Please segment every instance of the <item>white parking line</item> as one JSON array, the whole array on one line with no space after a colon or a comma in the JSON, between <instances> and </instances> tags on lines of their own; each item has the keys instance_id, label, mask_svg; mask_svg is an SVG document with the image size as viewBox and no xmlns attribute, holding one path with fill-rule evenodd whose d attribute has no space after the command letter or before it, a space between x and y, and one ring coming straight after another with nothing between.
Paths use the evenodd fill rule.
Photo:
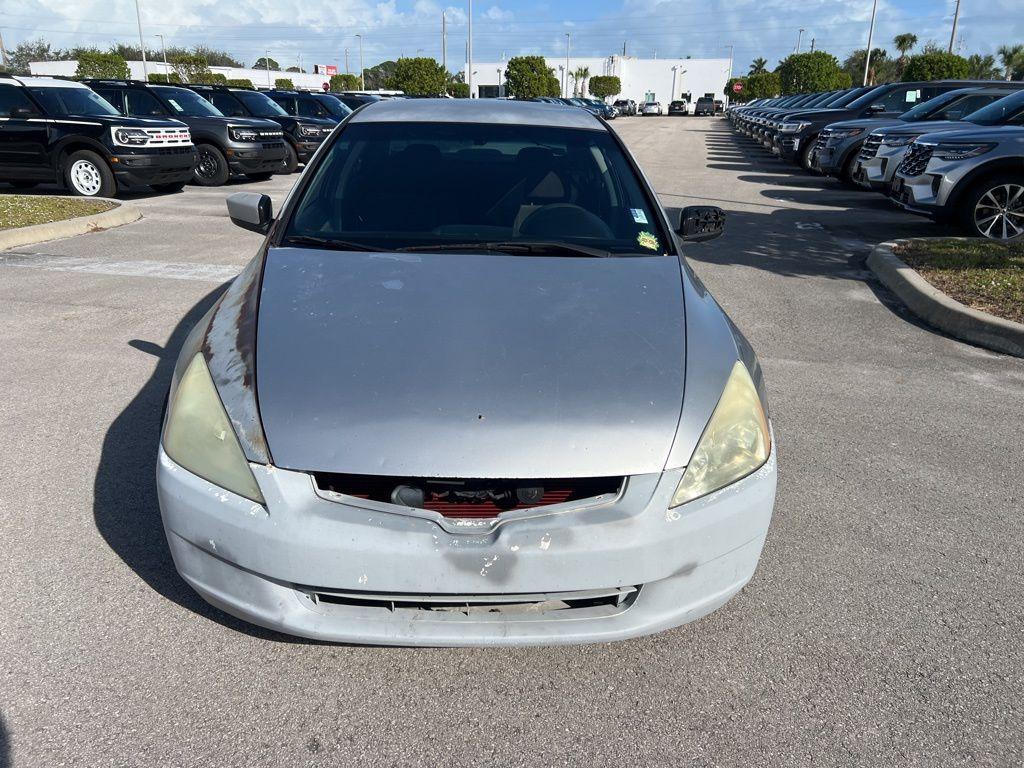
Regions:
<instances>
[{"instance_id":1,"label":"white parking line","mask_svg":"<svg viewBox=\"0 0 1024 768\"><path fill-rule=\"evenodd\" d=\"M135 261L113 260L20 252L0 255L0 266L31 268L53 271L76 272L120 276L161 278L181 280L194 280L221 283L231 279L239 273L241 267L198 263L176 263L153 261Z\"/></svg>"}]
</instances>

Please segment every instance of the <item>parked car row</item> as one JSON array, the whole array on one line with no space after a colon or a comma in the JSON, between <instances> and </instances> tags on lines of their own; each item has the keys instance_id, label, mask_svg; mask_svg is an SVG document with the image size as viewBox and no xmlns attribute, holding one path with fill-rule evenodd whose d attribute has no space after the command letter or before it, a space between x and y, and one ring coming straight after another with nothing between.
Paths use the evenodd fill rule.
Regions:
<instances>
[{"instance_id":1,"label":"parked car row","mask_svg":"<svg viewBox=\"0 0 1024 768\"><path fill-rule=\"evenodd\" d=\"M571 97L567 98L555 97L536 97L528 100L536 102L557 104L578 107L607 120L613 119L619 115L620 111L616 106L610 105L600 100L591 98Z\"/></svg>"},{"instance_id":2,"label":"parked car row","mask_svg":"<svg viewBox=\"0 0 1024 768\"><path fill-rule=\"evenodd\" d=\"M18 77L0 73L0 178L21 190L43 183L57 183L76 196L109 197L123 191L149 187L162 192L178 191L187 183L217 187L236 174L260 181L279 173L291 173L310 158L337 123L353 112L346 100L360 106L370 95L266 91L208 85L163 85L131 80L103 79L78 81L48 77Z\"/></svg>"},{"instance_id":3,"label":"parked car row","mask_svg":"<svg viewBox=\"0 0 1024 768\"><path fill-rule=\"evenodd\" d=\"M907 211L958 224L970 234L1005 241L1024 239L1024 83L1018 81L946 81L895 83L759 101L729 110L728 116L736 130L756 140L784 160L800 165L806 170L833 177L848 185L885 193L893 203Z\"/></svg>"}]
</instances>

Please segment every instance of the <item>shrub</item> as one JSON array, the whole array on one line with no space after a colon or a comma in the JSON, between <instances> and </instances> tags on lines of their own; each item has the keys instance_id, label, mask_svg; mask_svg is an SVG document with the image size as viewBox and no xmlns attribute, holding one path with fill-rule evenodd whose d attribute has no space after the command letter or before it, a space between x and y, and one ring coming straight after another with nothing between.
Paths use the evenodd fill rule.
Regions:
<instances>
[{"instance_id":1,"label":"shrub","mask_svg":"<svg viewBox=\"0 0 1024 768\"><path fill-rule=\"evenodd\" d=\"M346 91L359 90L360 86L360 81L358 75L347 74L338 74L330 76L330 89L333 91Z\"/></svg>"},{"instance_id":2,"label":"shrub","mask_svg":"<svg viewBox=\"0 0 1024 768\"><path fill-rule=\"evenodd\" d=\"M508 61L505 74L506 88L509 94L518 99L528 99L541 96L558 95L561 91L557 78L547 66L545 59L540 56L517 56ZM552 83L556 88L552 95Z\"/></svg>"},{"instance_id":3,"label":"shrub","mask_svg":"<svg viewBox=\"0 0 1024 768\"><path fill-rule=\"evenodd\" d=\"M603 99L618 95L621 91L621 81L619 77L615 76L593 76L589 82L589 89L591 94L598 99Z\"/></svg>"},{"instance_id":4,"label":"shrub","mask_svg":"<svg viewBox=\"0 0 1024 768\"><path fill-rule=\"evenodd\" d=\"M181 81L180 77L177 73L173 71L166 74L162 73L149 73L147 77L148 82L155 83L160 83L164 84L169 83L180 83Z\"/></svg>"},{"instance_id":5,"label":"shrub","mask_svg":"<svg viewBox=\"0 0 1024 768\"><path fill-rule=\"evenodd\" d=\"M776 72L765 72L753 75L750 75L747 79L744 91L747 100L766 98L770 98L778 95L782 92L782 88L780 75Z\"/></svg>"},{"instance_id":6,"label":"shrub","mask_svg":"<svg viewBox=\"0 0 1024 768\"><path fill-rule=\"evenodd\" d=\"M226 79L226 85L233 87L243 88L254 89L254 85L250 79Z\"/></svg>"},{"instance_id":7,"label":"shrub","mask_svg":"<svg viewBox=\"0 0 1024 768\"><path fill-rule=\"evenodd\" d=\"M129 69L125 60L118 54L94 52L82 52L79 56L75 76L81 78L126 79L130 77Z\"/></svg>"},{"instance_id":8,"label":"shrub","mask_svg":"<svg viewBox=\"0 0 1024 768\"><path fill-rule=\"evenodd\" d=\"M295 86L291 78L276 78L274 81L275 88L285 90L294 90Z\"/></svg>"},{"instance_id":9,"label":"shrub","mask_svg":"<svg viewBox=\"0 0 1024 768\"><path fill-rule=\"evenodd\" d=\"M812 52L790 55L782 62L777 70L782 93L789 94L832 90L839 87L838 83L841 82L841 70L835 57L823 51Z\"/></svg>"},{"instance_id":10,"label":"shrub","mask_svg":"<svg viewBox=\"0 0 1024 768\"><path fill-rule=\"evenodd\" d=\"M456 82L449 85L449 93L455 98L469 98L470 94L470 89L468 84L463 82Z\"/></svg>"},{"instance_id":11,"label":"shrub","mask_svg":"<svg viewBox=\"0 0 1024 768\"><path fill-rule=\"evenodd\" d=\"M728 81L722 92L732 101L742 103L750 100L754 97L750 97L749 87L747 83L748 77L732 77ZM738 93L733 91L733 86L737 83L741 84L744 88Z\"/></svg>"},{"instance_id":12,"label":"shrub","mask_svg":"<svg viewBox=\"0 0 1024 768\"><path fill-rule=\"evenodd\" d=\"M447 79L447 72L435 59L426 57L412 57L399 59L396 63L394 70L385 82L388 89L399 90L409 95L430 96L440 96L444 91Z\"/></svg>"},{"instance_id":13,"label":"shrub","mask_svg":"<svg viewBox=\"0 0 1024 768\"><path fill-rule=\"evenodd\" d=\"M942 79L966 79L970 71L970 65L966 59L960 56L946 52L930 52L914 56L910 58L903 73L902 81L928 81Z\"/></svg>"},{"instance_id":14,"label":"shrub","mask_svg":"<svg viewBox=\"0 0 1024 768\"><path fill-rule=\"evenodd\" d=\"M206 58L200 55L192 54L181 54L170 57L170 62L182 83L204 83L211 82L212 73L209 68Z\"/></svg>"}]
</instances>

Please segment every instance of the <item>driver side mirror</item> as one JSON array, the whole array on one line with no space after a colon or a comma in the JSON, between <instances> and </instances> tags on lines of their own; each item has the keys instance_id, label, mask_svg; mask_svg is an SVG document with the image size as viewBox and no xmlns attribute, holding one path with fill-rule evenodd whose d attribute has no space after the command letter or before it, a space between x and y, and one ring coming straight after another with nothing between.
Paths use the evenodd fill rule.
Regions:
<instances>
[{"instance_id":1,"label":"driver side mirror","mask_svg":"<svg viewBox=\"0 0 1024 768\"><path fill-rule=\"evenodd\" d=\"M264 194L248 192L238 192L227 197L227 205L229 217L234 224L244 229L266 235L273 221L272 202L270 197Z\"/></svg>"},{"instance_id":2,"label":"driver side mirror","mask_svg":"<svg viewBox=\"0 0 1024 768\"><path fill-rule=\"evenodd\" d=\"M19 118L24 119L38 117L39 113L30 107L18 106L11 109L9 115L10 118Z\"/></svg>"},{"instance_id":3,"label":"driver side mirror","mask_svg":"<svg viewBox=\"0 0 1024 768\"><path fill-rule=\"evenodd\" d=\"M692 242L702 242L714 239L723 234L726 214L721 208L714 206L688 206L681 210L677 233L683 241Z\"/></svg>"},{"instance_id":4,"label":"driver side mirror","mask_svg":"<svg viewBox=\"0 0 1024 768\"><path fill-rule=\"evenodd\" d=\"M878 103L871 105L867 111L872 114L877 114L886 112L886 108L884 104Z\"/></svg>"}]
</instances>

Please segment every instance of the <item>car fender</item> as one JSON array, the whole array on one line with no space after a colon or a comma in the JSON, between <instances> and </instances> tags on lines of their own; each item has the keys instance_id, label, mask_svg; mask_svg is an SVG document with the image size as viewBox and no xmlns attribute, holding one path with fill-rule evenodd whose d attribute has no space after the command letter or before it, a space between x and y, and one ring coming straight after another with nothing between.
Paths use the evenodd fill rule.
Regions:
<instances>
[{"instance_id":1,"label":"car fender","mask_svg":"<svg viewBox=\"0 0 1024 768\"><path fill-rule=\"evenodd\" d=\"M993 159L969 171L967 175L957 183L949 197L947 206L957 206L965 193L978 181L989 175L1006 172L1019 173L1024 177L1024 157L1018 156L1006 156Z\"/></svg>"}]
</instances>

